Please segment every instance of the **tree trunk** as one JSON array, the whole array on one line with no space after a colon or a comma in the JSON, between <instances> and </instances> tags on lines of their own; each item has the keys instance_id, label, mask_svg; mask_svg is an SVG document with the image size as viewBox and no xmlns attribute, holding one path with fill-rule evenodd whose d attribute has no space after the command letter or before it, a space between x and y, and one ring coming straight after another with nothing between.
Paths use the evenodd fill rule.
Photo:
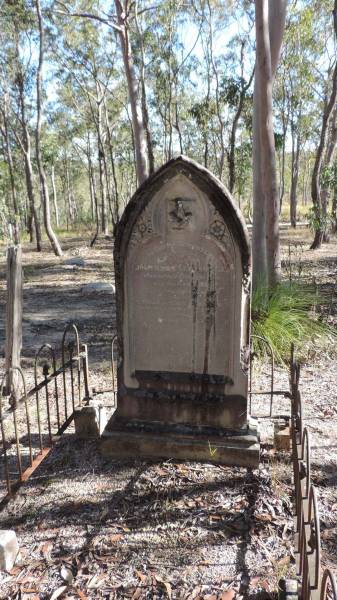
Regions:
<instances>
[{"instance_id":1,"label":"tree trunk","mask_svg":"<svg viewBox=\"0 0 337 600\"><path fill-rule=\"evenodd\" d=\"M331 214L332 218L332 232L335 233L337 232L337 178L336 176L333 190L332 210ZM336 174L337 176L337 166L336 168Z\"/></svg>"},{"instance_id":2,"label":"tree trunk","mask_svg":"<svg viewBox=\"0 0 337 600\"><path fill-rule=\"evenodd\" d=\"M137 11L137 3L136 1L135 10L135 20L140 47L141 53L141 66L140 73L141 95L141 101L142 115L144 127L146 135L147 149L149 168L149 174L153 173L155 169L154 155L153 150L152 138L151 131L149 123L149 116L147 99L145 77L145 61L144 50L143 37L142 32L139 25Z\"/></svg>"},{"instance_id":3,"label":"tree trunk","mask_svg":"<svg viewBox=\"0 0 337 600\"><path fill-rule=\"evenodd\" d=\"M92 221L94 221L95 215L95 202L94 198L93 185L90 171L88 169L88 178L90 194L91 217Z\"/></svg>"},{"instance_id":4,"label":"tree trunk","mask_svg":"<svg viewBox=\"0 0 337 600\"><path fill-rule=\"evenodd\" d=\"M88 131L87 138L87 152L86 152L88 163L88 180L90 193L91 207L91 217L92 221L94 221L95 215L95 206L94 191L92 177L91 151L90 136L89 132Z\"/></svg>"},{"instance_id":5,"label":"tree trunk","mask_svg":"<svg viewBox=\"0 0 337 600\"><path fill-rule=\"evenodd\" d=\"M97 133L98 158L99 172L100 192L101 198L101 230L104 235L108 235L108 224L107 211L106 190L105 181L104 160L104 156L102 134L102 105L100 101L97 104Z\"/></svg>"},{"instance_id":6,"label":"tree trunk","mask_svg":"<svg viewBox=\"0 0 337 600\"><path fill-rule=\"evenodd\" d=\"M129 38L129 33L127 19L128 12L127 7L122 6L121 0L115 0L116 11L119 28L119 35L121 43L123 59L128 89L132 118L132 123L134 138L136 158L136 167L138 184L140 185L148 176L147 143L141 108L139 104L138 88L137 81ZM128 1L124 2L127 5Z\"/></svg>"},{"instance_id":7,"label":"tree trunk","mask_svg":"<svg viewBox=\"0 0 337 600\"><path fill-rule=\"evenodd\" d=\"M54 165L52 165L51 170L51 178L53 194L53 204L54 208L55 218L56 227L59 228L59 214L58 210L57 197L55 181L55 172Z\"/></svg>"},{"instance_id":8,"label":"tree trunk","mask_svg":"<svg viewBox=\"0 0 337 600\"><path fill-rule=\"evenodd\" d=\"M297 220L297 190L299 171L300 143L300 125L301 124L297 123L297 133L296 135L293 120L291 125L292 133L292 155L291 178L290 203L290 219L292 227L296 228ZM300 119L300 114L297 118Z\"/></svg>"},{"instance_id":9,"label":"tree trunk","mask_svg":"<svg viewBox=\"0 0 337 600\"><path fill-rule=\"evenodd\" d=\"M337 103L331 120L331 127L329 135L329 139L327 144L327 148L324 159L324 169L330 170L333 163L334 155L335 150L337 141ZM327 223L328 217L329 191L329 186L326 186L322 191L322 207L324 218ZM332 212L331 231L335 233L333 217L334 216L333 205L336 201L335 197L336 193L336 185L334 184L332 189L333 193L332 206ZM326 229L323 238L323 242L329 242L330 238L328 229ZM335 180L337 172L337 164L335 164L335 171L333 179Z\"/></svg>"},{"instance_id":10,"label":"tree trunk","mask_svg":"<svg viewBox=\"0 0 337 600\"><path fill-rule=\"evenodd\" d=\"M91 173L92 181L93 193L95 205L95 212L96 228L94 236L90 244L91 247L93 247L96 241L99 234L99 218L98 201L96 185L95 176L91 165Z\"/></svg>"},{"instance_id":11,"label":"tree trunk","mask_svg":"<svg viewBox=\"0 0 337 600\"><path fill-rule=\"evenodd\" d=\"M210 40L208 35L205 41L204 57L206 72L207 82L207 86L206 103L207 111L209 111L210 100L211 92L211 83L212 79L211 74L211 64L209 46ZM204 166L208 169L209 159L209 132L207 126L206 128L203 123L200 128L204 145L203 157L204 161Z\"/></svg>"},{"instance_id":12,"label":"tree trunk","mask_svg":"<svg viewBox=\"0 0 337 600\"><path fill-rule=\"evenodd\" d=\"M224 141L224 123L221 112L220 97L220 87L218 71L214 60L213 41L212 9L211 7L210 0L207 0L208 9L209 15L209 34L210 40L209 44L210 56L210 60L215 80L215 91L216 109L217 117L219 124L220 151L220 155L218 165L218 171L219 179L222 180L225 160L226 153Z\"/></svg>"},{"instance_id":13,"label":"tree trunk","mask_svg":"<svg viewBox=\"0 0 337 600\"><path fill-rule=\"evenodd\" d=\"M283 137L282 144L281 163L280 170L280 183L279 187L280 203L280 212L281 214L283 200L285 189L285 166L286 144L286 140L288 127L289 117L289 100L288 103L287 111L285 110L286 102L286 96L283 83L282 111L281 117L282 125L282 133Z\"/></svg>"},{"instance_id":14,"label":"tree trunk","mask_svg":"<svg viewBox=\"0 0 337 600\"><path fill-rule=\"evenodd\" d=\"M316 154L311 183L311 196L315 217L316 229L314 239L310 247L312 249L318 249L321 245L323 240L326 227L326 223L324 217L324 209L321 195L320 180L322 168L322 164L330 119L336 104L337 96L337 60L333 69L332 80L332 87L329 99L326 101L323 113L320 140ZM337 0L335 0L333 13L335 37L337 41Z\"/></svg>"},{"instance_id":15,"label":"tree trunk","mask_svg":"<svg viewBox=\"0 0 337 600\"><path fill-rule=\"evenodd\" d=\"M41 231L39 219L37 213L35 201L34 182L33 167L32 167L30 150L30 138L27 138L29 141L28 145L26 146L27 150L24 155L25 165L25 173L27 193L29 200L32 219L35 230L35 237L36 249L39 253L41 250Z\"/></svg>"},{"instance_id":16,"label":"tree trunk","mask_svg":"<svg viewBox=\"0 0 337 600\"><path fill-rule=\"evenodd\" d=\"M67 152L65 152L64 159L65 179L64 192L66 204L67 224L67 232L69 229L69 223L73 225L75 218L74 208L73 204L71 186Z\"/></svg>"},{"instance_id":17,"label":"tree trunk","mask_svg":"<svg viewBox=\"0 0 337 600\"><path fill-rule=\"evenodd\" d=\"M253 263L253 288L255 289L260 285L266 285L268 280L267 271L266 232L266 218L265 214L266 208L262 188L260 142L260 87L259 80L260 76L257 68L255 68L254 90L253 101L253 218L252 241Z\"/></svg>"},{"instance_id":18,"label":"tree trunk","mask_svg":"<svg viewBox=\"0 0 337 600\"><path fill-rule=\"evenodd\" d=\"M17 73L17 78L19 93L19 98L21 118L21 123L23 135L23 142L21 146L23 151L25 164L25 174L27 193L29 202L31 222L30 227L35 227L35 236L36 250L40 253L42 240L41 235L41 229L36 207L36 203L34 187L34 174L31 159L31 140L26 118L26 112L24 90L24 79L21 71ZM19 61L19 47L17 42L16 48L18 63ZM33 232L31 228L31 241L33 241Z\"/></svg>"},{"instance_id":19,"label":"tree trunk","mask_svg":"<svg viewBox=\"0 0 337 600\"><path fill-rule=\"evenodd\" d=\"M42 104L41 83L44 52L44 35L42 17L40 4L40 0L36 0L36 8L38 20L39 38L39 59L36 80L36 86L37 94L36 98L37 108L37 119L35 139L36 139L36 157L40 180L41 200L43 206L44 222L45 229L55 255L62 256L62 250L57 238L51 226L49 193L46 176L43 165L41 153L41 136L42 114Z\"/></svg>"},{"instance_id":20,"label":"tree trunk","mask_svg":"<svg viewBox=\"0 0 337 600\"><path fill-rule=\"evenodd\" d=\"M6 94L1 111L3 119L3 127L1 127L1 131L3 138L4 143L4 147L3 147L8 169L10 183L11 189L12 205L13 217L14 239L15 243L18 244L20 235L19 232L19 225L18 220L19 214L18 207L16 186L14 174L15 170L13 161L12 152L9 136L8 125L8 117L7 94Z\"/></svg>"},{"instance_id":21,"label":"tree trunk","mask_svg":"<svg viewBox=\"0 0 337 600\"><path fill-rule=\"evenodd\" d=\"M236 180L235 150L236 144L236 136L239 119L240 119L244 104L244 101L248 90L252 82L254 74L254 69L247 84L245 86L243 83L243 72L244 50L244 43L242 43L241 50L241 80L242 82L240 91L239 100L234 117L231 129L229 144L230 148L228 155L229 186L230 193L233 193L234 191Z\"/></svg>"},{"instance_id":22,"label":"tree trunk","mask_svg":"<svg viewBox=\"0 0 337 600\"><path fill-rule=\"evenodd\" d=\"M272 86L275 75L281 47L285 23L286 5L286 0L269 0L269 8L266 0L255 0L256 18L257 56L255 73L253 115L253 284L255 288L261 282L271 286L280 279L279 218L279 201L276 177L275 150L274 137L272 122Z\"/></svg>"},{"instance_id":23,"label":"tree trunk","mask_svg":"<svg viewBox=\"0 0 337 600\"><path fill-rule=\"evenodd\" d=\"M119 194L117 178L116 173L115 162L113 153L112 130L109 120L109 116L107 106L104 98L105 117L107 132L109 153L111 165L113 181L114 183L114 208L112 217L113 225L119 221Z\"/></svg>"},{"instance_id":24,"label":"tree trunk","mask_svg":"<svg viewBox=\"0 0 337 600\"><path fill-rule=\"evenodd\" d=\"M279 228L279 198L277 186L275 146L273 126L272 103L272 95L273 75L270 40L271 28L269 24L267 0L256 0L255 4L256 24L256 68L258 72L257 82L259 103L257 109L259 113L259 152L262 200L265 207L266 228L265 233L266 243L267 277L268 285L272 286L279 281L281 274ZM275 18L275 11L271 17Z\"/></svg>"},{"instance_id":25,"label":"tree trunk","mask_svg":"<svg viewBox=\"0 0 337 600\"><path fill-rule=\"evenodd\" d=\"M18 371L11 372L11 368L20 367L20 362L22 343L22 259L21 246L12 246L7 248L7 291L6 314L6 335L5 358L5 368L7 373L6 384L6 392L9 395L13 386L15 387L18 377Z\"/></svg>"}]
</instances>

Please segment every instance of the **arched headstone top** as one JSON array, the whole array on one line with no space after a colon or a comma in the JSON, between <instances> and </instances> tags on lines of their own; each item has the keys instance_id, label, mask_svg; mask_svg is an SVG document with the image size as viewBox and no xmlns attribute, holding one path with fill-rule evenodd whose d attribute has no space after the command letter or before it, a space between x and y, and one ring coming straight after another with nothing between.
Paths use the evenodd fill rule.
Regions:
<instances>
[{"instance_id":1,"label":"arched headstone top","mask_svg":"<svg viewBox=\"0 0 337 600\"><path fill-rule=\"evenodd\" d=\"M226 187L207 169L188 157L181 155L170 160L149 177L137 190L127 205L115 232L115 256L123 257L129 242L137 242L153 233L153 222L146 213L146 209L154 196L164 185L172 181L179 176L184 177L206 196L214 207L214 216L208 224L205 214L204 225L209 227L209 234L220 241L225 240L228 230L235 239L240 249L243 275L248 279L251 265L249 234L243 216L234 199ZM184 197L178 194L175 198L170 196L167 216L170 226L176 230L187 231L193 220L193 201L189 195ZM202 225L203 221L201 214L196 226ZM157 228L163 225L158 215Z\"/></svg>"}]
</instances>

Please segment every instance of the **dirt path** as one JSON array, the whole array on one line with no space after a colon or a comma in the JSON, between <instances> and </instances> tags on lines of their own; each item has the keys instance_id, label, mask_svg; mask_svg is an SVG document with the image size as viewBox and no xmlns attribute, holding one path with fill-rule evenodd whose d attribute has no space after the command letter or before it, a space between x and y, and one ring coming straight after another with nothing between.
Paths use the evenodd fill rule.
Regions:
<instances>
[{"instance_id":1,"label":"dirt path","mask_svg":"<svg viewBox=\"0 0 337 600\"><path fill-rule=\"evenodd\" d=\"M52 343L57 349L60 345L63 331L67 323L74 322L78 327L82 343L90 344L90 359L93 365L100 365L109 359L109 346L115 326L115 307L113 294L108 291L95 293L86 290L85 284L99 282L113 283L113 258L112 241L97 242L93 249L88 247L88 241L85 245L82 240L70 239L62 243L66 253L61 259L45 251L40 255L27 246L23 253L24 278L23 329L23 356L29 364L38 347L44 343ZM0 258L0 348L4 347L5 293L5 253L3 248ZM69 260L83 260L83 266L65 264Z\"/></svg>"}]
</instances>

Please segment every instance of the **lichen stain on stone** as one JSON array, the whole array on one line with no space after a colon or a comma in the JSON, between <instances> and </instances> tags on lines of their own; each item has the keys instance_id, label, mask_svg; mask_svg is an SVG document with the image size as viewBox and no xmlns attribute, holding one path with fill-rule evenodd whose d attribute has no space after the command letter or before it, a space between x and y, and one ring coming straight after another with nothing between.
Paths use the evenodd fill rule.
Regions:
<instances>
[{"instance_id":1,"label":"lichen stain on stone","mask_svg":"<svg viewBox=\"0 0 337 600\"><path fill-rule=\"evenodd\" d=\"M199 282L197 278L195 281L195 270L194 265L192 265L191 282L191 288L192 310L192 373L195 373L196 357L196 330L197 314L198 296Z\"/></svg>"},{"instance_id":2,"label":"lichen stain on stone","mask_svg":"<svg viewBox=\"0 0 337 600\"><path fill-rule=\"evenodd\" d=\"M216 294L215 271L215 267L212 268L211 264L208 262L208 277L206 297L205 334L204 366L203 373L204 375L208 374L209 362L210 344L210 340L212 329L215 337L215 324L216 302Z\"/></svg>"}]
</instances>

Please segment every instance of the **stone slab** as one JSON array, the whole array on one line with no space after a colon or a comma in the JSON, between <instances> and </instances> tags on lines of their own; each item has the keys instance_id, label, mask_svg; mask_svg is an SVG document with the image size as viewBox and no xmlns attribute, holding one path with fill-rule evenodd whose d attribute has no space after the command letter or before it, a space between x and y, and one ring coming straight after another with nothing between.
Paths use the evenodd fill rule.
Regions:
<instances>
[{"instance_id":1,"label":"stone slab","mask_svg":"<svg viewBox=\"0 0 337 600\"><path fill-rule=\"evenodd\" d=\"M140 457L156 459L192 460L230 466L239 466L257 468L259 463L260 446L258 437L254 430L246 434L221 437L217 436L206 436L200 435L196 436L167 433L141 432L132 432L118 429L103 433L101 440L101 451L104 457L123 458L131 458Z\"/></svg>"},{"instance_id":2,"label":"stone slab","mask_svg":"<svg viewBox=\"0 0 337 600\"><path fill-rule=\"evenodd\" d=\"M75 410L74 415L75 432L77 437L80 439L92 439L99 438L104 430L108 419L105 407L97 403L93 402L92 403L79 409Z\"/></svg>"},{"instance_id":3,"label":"stone slab","mask_svg":"<svg viewBox=\"0 0 337 600\"><path fill-rule=\"evenodd\" d=\"M133 393L130 389L126 395L120 395L118 409L107 427L114 429L116 421L123 423L132 419L136 421L151 422L151 421L167 425L173 424L182 425L190 425L196 427L213 427L233 429L233 423L235 423L235 429L241 430L247 423L247 411L246 400L240 396L228 397L199 395L194 397L188 394L176 393L169 395L166 390L152 394Z\"/></svg>"},{"instance_id":4,"label":"stone slab","mask_svg":"<svg viewBox=\"0 0 337 600\"><path fill-rule=\"evenodd\" d=\"M83 258L79 257L74 257L72 258L67 259L64 261L64 265L71 266L79 267L83 267L85 266L85 262Z\"/></svg>"},{"instance_id":5,"label":"stone slab","mask_svg":"<svg viewBox=\"0 0 337 600\"><path fill-rule=\"evenodd\" d=\"M289 419L281 419L274 422L274 445L276 450L281 451L290 451L291 447L291 436L290 432Z\"/></svg>"},{"instance_id":6,"label":"stone slab","mask_svg":"<svg viewBox=\"0 0 337 600\"><path fill-rule=\"evenodd\" d=\"M299 585L297 580L293 579L280 579L278 588L279 590L278 596L278 600L298 600L299 594Z\"/></svg>"},{"instance_id":7,"label":"stone slab","mask_svg":"<svg viewBox=\"0 0 337 600\"><path fill-rule=\"evenodd\" d=\"M0 530L0 570L10 571L14 565L19 551L19 546L15 531L11 530Z\"/></svg>"},{"instance_id":8,"label":"stone slab","mask_svg":"<svg viewBox=\"0 0 337 600\"><path fill-rule=\"evenodd\" d=\"M111 294L115 294L115 288L113 284L106 282L93 282L84 285L81 290L82 294L105 294L103 293Z\"/></svg>"}]
</instances>

